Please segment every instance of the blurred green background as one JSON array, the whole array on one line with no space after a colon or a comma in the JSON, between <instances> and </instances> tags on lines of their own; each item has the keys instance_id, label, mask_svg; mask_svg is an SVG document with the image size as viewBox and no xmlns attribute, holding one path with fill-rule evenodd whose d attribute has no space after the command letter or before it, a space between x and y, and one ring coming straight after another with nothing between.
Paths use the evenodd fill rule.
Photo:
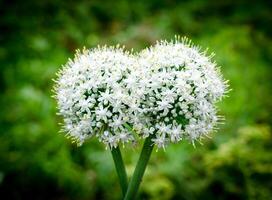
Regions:
<instances>
[{"instance_id":1,"label":"blurred green background","mask_svg":"<svg viewBox=\"0 0 272 200\"><path fill-rule=\"evenodd\" d=\"M222 68L223 76L230 81L231 91L228 98L218 105L221 115L225 116L225 122L216 133L212 134L212 139L206 139L195 148L186 142L169 146L166 151L154 151L141 188L139 199L165 200L170 199L257 199L266 200L272 197L272 68L272 1L216 0L203 1L199 0L184 1L170 0L165 1L147 0L130 1L122 0L80 0L76 1L68 0L23 0L0 0L0 111L0 199L83 199L119 199L121 194L110 151L93 139L78 148L74 145L59 132L61 119L56 116L56 103L52 97L53 79L57 70L72 56L76 49L84 46L90 48L100 44L123 44L138 51L160 39L171 39L177 34L191 38L193 42L209 49L216 53L215 59ZM132 174L140 149L123 149L127 170Z\"/></svg>"}]
</instances>

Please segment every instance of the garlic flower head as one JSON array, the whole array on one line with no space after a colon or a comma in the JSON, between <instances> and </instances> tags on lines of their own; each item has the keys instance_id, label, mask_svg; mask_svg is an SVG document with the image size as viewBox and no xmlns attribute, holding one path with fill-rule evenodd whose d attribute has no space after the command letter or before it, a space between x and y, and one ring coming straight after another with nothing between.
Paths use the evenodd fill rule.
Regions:
<instances>
[{"instance_id":1,"label":"garlic flower head","mask_svg":"<svg viewBox=\"0 0 272 200\"><path fill-rule=\"evenodd\" d=\"M211 60L211 56L208 56L197 47L192 45L190 41L186 38L176 38L176 40L171 42L163 41L159 42L154 46L143 50L138 56L138 62L141 67L141 71L139 79L139 88L144 94L138 98L139 111L138 116L133 125L144 138L153 135L153 140L156 145L163 148L170 142L176 143L183 139L188 139L193 142L212 131L219 119L216 113L215 103L226 93L227 85L223 79L215 63Z\"/></svg>"},{"instance_id":2,"label":"garlic flower head","mask_svg":"<svg viewBox=\"0 0 272 200\"><path fill-rule=\"evenodd\" d=\"M78 144L82 144L89 137L94 136L104 143L112 148L117 146L119 142L126 143L134 141L134 136L123 126L129 120L128 105L135 101L130 94L129 87L133 87L133 81L130 79L131 69L135 63L134 57L129 53L118 47L105 47L96 48L89 50L77 51L74 59L69 61L58 74L58 78L54 90L58 105L59 113L64 119L64 130L68 136L75 140Z\"/></svg>"}]
</instances>

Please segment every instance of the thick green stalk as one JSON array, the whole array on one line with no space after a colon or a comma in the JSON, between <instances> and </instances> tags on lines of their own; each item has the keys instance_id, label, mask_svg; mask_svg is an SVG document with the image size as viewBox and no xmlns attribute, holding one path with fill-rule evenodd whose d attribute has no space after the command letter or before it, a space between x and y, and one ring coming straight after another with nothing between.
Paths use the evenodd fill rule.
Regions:
<instances>
[{"instance_id":1,"label":"thick green stalk","mask_svg":"<svg viewBox=\"0 0 272 200\"><path fill-rule=\"evenodd\" d=\"M125 195L127 190L128 184L127 180L127 176L124 164L119 147L117 146L115 149L114 146L111 150L112 155L115 165L116 170L118 175L119 180L123 195L124 197Z\"/></svg>"},{"instance_id":2,"label":"thick green stalk","mask_svg":"<svg viewBox=\"0 0 272 200\"><path fill-rule=\"evenodd\" d=\"M131 200L135 198L137 194L140 184L146 168L148 162L153 149L154 145L152 144L151 137L147 137L145 141L142 149L140 157L138 161L133 175L130 181L124 200Z\"/></svg>"}]
</instances>

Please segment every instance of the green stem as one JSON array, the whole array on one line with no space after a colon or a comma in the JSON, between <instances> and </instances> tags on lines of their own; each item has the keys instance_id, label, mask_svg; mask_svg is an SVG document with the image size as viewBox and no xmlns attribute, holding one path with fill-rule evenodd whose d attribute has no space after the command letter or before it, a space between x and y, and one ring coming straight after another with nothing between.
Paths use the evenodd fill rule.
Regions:
<instances>
[{"instance_id":1,"label":"green stem","mask_svg":"<svg viewBox=\"0 0 272 200\"><path fill-rule=\"evenodd\" d=\"M124 164L119 147L117 146L115 149L114 146L111 150L112 155L115 165L116 170L118 175L119 180L123 195L124 197L125 195L127 190L128 184L127 180L127 176Z\"/></svg>"},{"instance_id":2,"label":"green stem","mask_svg":"<svg viewBox=\"0 0 272 200\"><path fill-rule=\"evenodd\" d=\"M152 144L151 137L147 137L145 141L142 149L140 157L138 161L133 175L130 181L127 192L125 196L124 200L131 200L135 198L139 188L142 178L146 168L148 162L153 149L154 145Z\"/></svg>"}]
</instances>

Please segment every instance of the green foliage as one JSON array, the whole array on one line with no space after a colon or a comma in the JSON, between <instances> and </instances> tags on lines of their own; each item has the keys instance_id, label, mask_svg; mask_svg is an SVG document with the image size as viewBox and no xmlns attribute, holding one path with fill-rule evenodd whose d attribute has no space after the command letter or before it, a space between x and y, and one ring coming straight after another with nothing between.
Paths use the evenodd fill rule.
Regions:
<instances>
[{"instance_id":1,"label":"green foliage","mask_svg":"<svg viewBox=\"0 0 272 200\"><path fill-rule=\"evenodd\" d=\"M59 133L61 120L56 115L56 104L52 96L53 79L56 72L74 52L76 48L92 47L98 44L113 44L120 43L137 50L147 46L162 38L173 38L174 34L186 35L192 38L194 42L216 53L215 59L221 67L225 78L230 80L230 88L229 97L219 104L220 112L227 119L216 134L212 134L212 139L202 140L203 146L196 144L196 149L186 141L176 145L172 145L165 151L154 152L142 186L139 199L267 199L272 196L272 157L271 153L272 99L271 69L272 57L271 21L272 17L269 1L217 1L213 0L173 1L128 1L124 0L112 1L68 1L54 0L36 1L31 0L25 1L16 0L12 3L0 1L1 16L0 21L0 101L1 105L0 118L0 196L4 199L119 199L121 193L110 152L93 139L79 148ZM130 149L123 151L128 172L132 172L139 154L139 146L134 150Z\"/></svg>"},{"instance_id":2,"label":"green foliage","mask_svg":"<svg viewBox=\"0 0 272 200\"><path fill-rule=\"evenodd\" d=\"M243 127L238 130L238 136L219 146L219 148L205 155L204 161L207 174L210 179L206 189L210 191L215 188L221 192L227 194L231 197L236 199L240 198L251 199L269 199L272 194L272 162L271 164L272 153L271 149L272 133L268 126L258 125L260 126L253 126Z\"/></svg>"}]
</instances>

